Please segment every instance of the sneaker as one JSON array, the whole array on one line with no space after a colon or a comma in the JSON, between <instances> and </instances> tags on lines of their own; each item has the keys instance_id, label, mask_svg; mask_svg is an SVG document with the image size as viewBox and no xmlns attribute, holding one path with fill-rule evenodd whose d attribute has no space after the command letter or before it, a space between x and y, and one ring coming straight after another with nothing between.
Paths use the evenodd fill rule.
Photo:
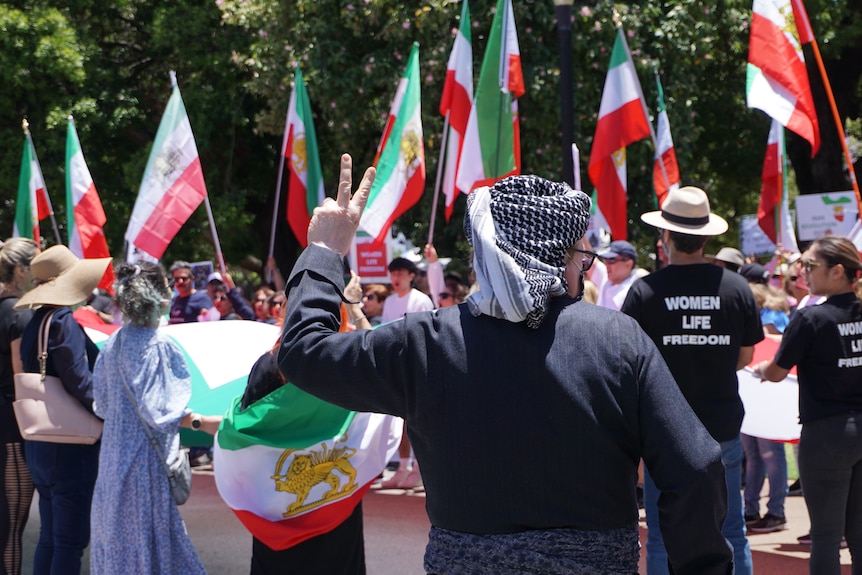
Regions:
<instances>
[{"instance_id":1,"label":"sneaker","mask_svg":"<svg viewBox=\"0 0 862 575\"><path fill-rule=\"evenodd\" d=\"M401 483L406 479L410 472L405 468L399 468L390 478L380 483L380 489L393 489L401 487Z\"/></svg>"},{"instance_id":2,"label":"sneaker","mask_svg":"<svg viewBox=\"0 0 862 575\"><path fill-rule=\"evenodd\" d=\"M414 466L412 470L398 483L398 487L404 489L416 489L422 485L422 480L420 472L418 466Z\"/></svg>"},{"instance_id":3,"label":"sneaker","mask_svg":"<svg viewBox=\"0 0 862 575\"><path fill-rule=\"evenodd\" d=\"M761 517L759 513L754 513L756 514L744 514L744 520L747 526L748 525L758 521L762 518Z\"/></svg>"},{"instance_id":4,"label":"sneaker","mask_svg":"<svg viewBox=\"0 0 862 575\"><path fill-rule=\"evenodd\" d=\"M757 521L747 525L748 530L753 533L769 533L786 529L786 518L767 513L764 517Z\"/></svg>"},{"instance_id":5,"label":"sneaker","mask_svg":"<svg viewBox=\"0 0 862 575\"><path fill-rule=\"evenodd\" d=\"M797 543L804 545L811 545L811 536L810 531L809 533L801 536L797 538ZM843 538L838 546L842 549L847 549L847 543L845 538Z\"/></svg>"},{"instance_id":6,"label":"sneaker","mask_svg":"<svg viewBox=\"0 0 862 575\"><path fill-rule=\"evenodd\" d=\"M800 481L797 479L794 483L790 485L788 489L787 496L802 496L803 494L802 487Z\"/></svg>"}]
</instances>

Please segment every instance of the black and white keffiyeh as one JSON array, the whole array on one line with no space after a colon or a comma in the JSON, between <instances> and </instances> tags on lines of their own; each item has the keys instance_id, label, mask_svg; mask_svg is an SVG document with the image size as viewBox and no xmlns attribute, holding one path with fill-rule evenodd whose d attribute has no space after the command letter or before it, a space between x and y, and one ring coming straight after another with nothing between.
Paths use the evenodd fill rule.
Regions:
<instances>
[{"instance_id":1,"label":"black and white keffiyeh","mask_svg":"<svg viewBox=\"0 0 862 575\"><path fill-rule=\"evenodd\" d=\"M588 226L591 200L584 192L572 190L566 183L555 183L537 176L511 176L490 187L477 188L467 198L467 212L464 223L465 233L474 250L474 269L479 290L468 298L467 302L473 315L484 314L514 322L525 321L530 328L538 328L545 315L549 299L566 293L564 257L567 249L574 245L585 233Z\"/></svg>"}]
</instances>

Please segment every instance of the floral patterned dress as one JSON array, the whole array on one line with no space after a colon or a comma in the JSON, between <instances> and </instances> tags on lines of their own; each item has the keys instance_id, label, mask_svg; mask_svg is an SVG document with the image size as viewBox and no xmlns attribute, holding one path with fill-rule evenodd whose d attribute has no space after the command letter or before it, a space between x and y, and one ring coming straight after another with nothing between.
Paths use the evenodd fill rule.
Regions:
<instances>
[{"instance_id":1,"label":"floral patterned dress","mask_svg":"<svg viewBox=\"0 0 862 575\"><path fill-rule=\"evenodd\" d=\"M187 405L191 395L191 382L188 368L180 351L168 338L155 329L127 325L110 337L99 355L94 371L94 405L96 413L105 420L97 478L91 513L91 541L90 562L92 574L188 574L206 572L188 536L181 516L172 496L164 468L148 438L123 386L123 376L135 396L143 416L169 460L178 455L180 421L188 411Z\"/></svg>"}]
</instances>

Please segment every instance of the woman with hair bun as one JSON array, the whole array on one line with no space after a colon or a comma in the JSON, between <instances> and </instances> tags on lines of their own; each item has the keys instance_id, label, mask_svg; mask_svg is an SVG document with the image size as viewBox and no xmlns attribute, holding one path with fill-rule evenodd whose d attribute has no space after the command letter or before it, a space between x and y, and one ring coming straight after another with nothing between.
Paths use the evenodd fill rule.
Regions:
<instances>
[{"instance_id":1,"label":"woman with hair bun","mask_svg":"<svg viewBox=\"0 0 862 575\"><path fill-rule=\"evenodd\" d=\"M32 315L33 311L13 309L20 297L32 287L33 279L30 263L38 251L38 245L30 238L12 238L7 240L0 251L0 439L3 445L0 449L0 471L2 475L4 488L0 497L0 548L3 552L2 572L11 575L20 575L22 555L21 539L28 517L34 491L34 485L24 458L24 442L20 434L13 410L14 392L13 374L23 372L20 351L22 335Z\"/></svg>"},{"instance_id":2,"label":"woman with hair bun","mask_svg":"<svg viewBox=\"0 0 862 575\"><path fill-rule=\"evenodd\" d=\"M767 381L781 381L796 364L799 384L799 409L802 428L799 446L799 472L810 517L812 547L808 572L819 575L838 575L840 571L839 550L841 539L845 537L853 559L853 574L862 573L862 452L862 304L854 291L862 274L862 262L854 244L844 237L826 236L814 242L802 258L802 270L812 294L828 298L822 304L798 310L786 328L780 347L774 359L762 362L755 367L755 374Z\"/></svg>"},{"instance_id":3,"label":"woman with hair bun","mask_svg":"<svg viewBox=\"0 0 862 575\"><path fill-rule=\"evenodd\" d=\"M170 465L176 458L186 456L180 451L179 428L190 427L214 434L221 417L195 415L187 406L191 396L190 374L182 353L171 340L158 331L159 320L169 305L169 289L164 269L156 264L141 262L135 265L123 264L116 269L115 300L124 317L124 326L107 340L94 368L94 396L96 412L105 422L92 510L91 574L137 573L180 574L206 573L190 540L172 495L163 464L143 427L145 420ZM140 418L124 386L129 387L140 411Z\"/></svg>"}]
</instances>

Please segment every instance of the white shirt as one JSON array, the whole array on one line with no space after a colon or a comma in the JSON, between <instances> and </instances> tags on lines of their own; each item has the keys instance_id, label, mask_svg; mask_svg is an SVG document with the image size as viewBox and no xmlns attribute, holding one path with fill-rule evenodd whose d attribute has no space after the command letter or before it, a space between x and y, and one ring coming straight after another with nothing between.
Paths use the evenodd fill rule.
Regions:
<instances>
[{"instance_id":1,"label":"white shirt","mask_svg":"<svg viewBox=\"0 0 862 575\"><path fill-rule=\"evenodd\" d=\"M605 281L600 290L596 304L600 306L619 311L631 286L638 277L635 269L633 269L629 276L624 280L617 284L612 284L610 280Z\"/></svg>"},{"instance_id":2,"label":"white shirt","mask_svg":"<svg viewBox=\"0 0 862 575\"><path fill-rule=\"evenodd\" d=\"M406 295L402 297L395 293L388 296L384 303L381 323L385 323L402 318L405 313L421 311L429 311L433 309L433 304L430 298L425 294L414 288L412 288Z\"/></svg>"}]
</instances>

